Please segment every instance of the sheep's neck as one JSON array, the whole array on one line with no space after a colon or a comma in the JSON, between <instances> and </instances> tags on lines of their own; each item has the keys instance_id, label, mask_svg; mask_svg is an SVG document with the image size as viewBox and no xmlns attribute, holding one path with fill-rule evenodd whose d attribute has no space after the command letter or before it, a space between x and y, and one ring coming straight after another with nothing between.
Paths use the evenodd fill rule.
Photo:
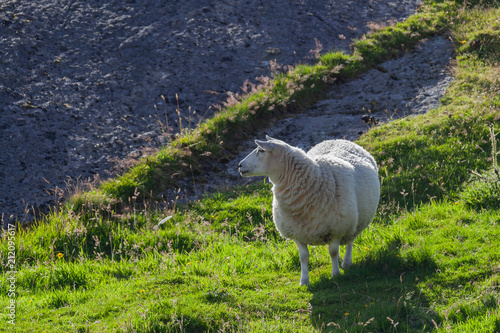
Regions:
<instances>
[{"instance_id":1,"label":"sheep's neck","mask_svg":"<svg viewBox=\"0 0 500 333\"><path fill-rule=\"evenodd\" d=\"M317 164L306 156L287 156L285 163L281 173L278 177L274 177L270 179L273 184L273 192L282 207L292 211L303 211L302 207L306 205L310 202L309 198L314 194L307 190L309 188L317 188L317 183L322 181L321 172Z\"/></svg>"}]
</instances>

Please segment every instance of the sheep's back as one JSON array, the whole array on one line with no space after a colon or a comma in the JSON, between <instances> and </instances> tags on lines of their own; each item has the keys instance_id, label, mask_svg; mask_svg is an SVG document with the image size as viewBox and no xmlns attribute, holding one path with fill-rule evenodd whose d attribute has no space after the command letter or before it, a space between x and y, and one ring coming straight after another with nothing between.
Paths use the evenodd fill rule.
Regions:
<instances>
[{"instance_id":1,"label":"sheep's back","mask_svg":"<svg viewBox=\"0 0 500 333\"><path fill-rule=\"evenodd\" d=\"M322 161L323 168L327 167L341 179L345 177L346 172L352 172L353 182L351 183L354 188L350 189L355 193L358 216L357 230L352 237L353 240L361 231L365 229L373 218L378 206L380 191L380 183L378 177L378 170L376 162L369 152L360 146L352 142L344 140L329 140L321 143L312 148L307 154L311 158L316 161ZM339 168L339 159L353 168ZM327 161L331 161L329 167Z\"/></svg>"},{"instance_id":2,"label":"sheep's back","mask_svg":"<svg viewBox=\"0 0 500 333\"><path fill-rule=\"evenodd\" d=\"M362 147L350 141L344 140L327 140L318 144L308 151L307 155L315 160L321 157L331 156L331 159L338 158L348 162L355 167L361 164L367 164L372 167L378 172L376 163L373 157Z\"/></svg>"}]
</instances>

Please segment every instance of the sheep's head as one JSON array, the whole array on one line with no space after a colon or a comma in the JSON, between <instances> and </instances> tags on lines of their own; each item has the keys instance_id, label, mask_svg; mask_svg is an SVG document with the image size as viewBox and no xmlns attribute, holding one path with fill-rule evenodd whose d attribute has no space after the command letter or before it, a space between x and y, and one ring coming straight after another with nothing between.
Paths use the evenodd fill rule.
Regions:
<instances>
[{"instance_id":1,"label":"sheep's head","mask_svg":"<svg viewBox=\"0 0 500 333\"><path fill-rule=\"evenodd\" d=\"M239 172L243 177L260 176L268 176L271 178L278 175L280 173L281 169L280 157L284 142L266 136L267 141L262 141L256 140L257 148L251 152L248 156L239 163Z\"/></svg>"}]
</instances>

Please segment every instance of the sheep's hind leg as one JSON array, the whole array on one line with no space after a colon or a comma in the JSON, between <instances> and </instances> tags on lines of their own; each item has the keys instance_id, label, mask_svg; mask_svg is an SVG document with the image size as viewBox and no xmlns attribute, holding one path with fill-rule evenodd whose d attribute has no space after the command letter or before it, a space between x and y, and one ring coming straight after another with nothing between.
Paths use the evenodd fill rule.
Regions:
<instances>
[{"instance_id":1,"label":"sheep's hind leg","mask_svg":"<svg viewBox=\"0 0 500 333\"><path fill-rule=\"evenodd\" d=\"M353 243L351 242L346 245L346 250L345 254L341 267L345 270L349 268L351 266L352 262L352 255Z\"/></svg>"},{"instance_id":2,"label":"sheep's hind leg","mask_svg":"<svg viewBox=\"0 0 500 333\"><path fill-rule=\"evenodd\" d=\"M330 242L329 247L329 252L331 257L332 263L332 278L338 275L340 275L339 262L339 251L340 239L335 239Z\"/></svg>"},{"instance_id":3,"label":"sheep's hind leg","mask_svg":"<svg viewBox=\"0 0 500 333\"><path fill-rule=\"evenodd\" d=\"M308 245L299 241L295 240L296 243L299 249L299 254L301 266L301 274L300 285L309 285L308 268L309 255L309 251L307 246Z\"/></svg>"}]
</instances>

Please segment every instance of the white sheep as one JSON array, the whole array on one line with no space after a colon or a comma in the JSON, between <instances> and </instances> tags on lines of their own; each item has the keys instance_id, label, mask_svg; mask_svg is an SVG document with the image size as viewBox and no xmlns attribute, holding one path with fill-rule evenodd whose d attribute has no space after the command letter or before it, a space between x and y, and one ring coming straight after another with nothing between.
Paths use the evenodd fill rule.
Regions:
<instances>
[{"instance_id":1,"label":"white sheep","mask_svg":"<svg viewBox=\"0 0 500 333\"><path fill-rule=\"evenodd\" d=\"M332 262L332 277L340 274L339 265L339 245L346 245L346 251L342 264L344 271L352 264L352 253L353 241L368 225L376 212L379 200L380 188L377 165L374 159L365 149L354 143L343 140L331 140L322 142L311 149L307 154L302 150L291 146L282 141L265 136L268 141L255 141L258 147L239 163L239 171L243 177L260 176L268 176L273 185L273 218L277 229L283 237L293 239L298 246L301 266L301 285L309 284L308 269L309 251L307 245L329 244L329 251Z\"/></svg>"}]
</instances>

